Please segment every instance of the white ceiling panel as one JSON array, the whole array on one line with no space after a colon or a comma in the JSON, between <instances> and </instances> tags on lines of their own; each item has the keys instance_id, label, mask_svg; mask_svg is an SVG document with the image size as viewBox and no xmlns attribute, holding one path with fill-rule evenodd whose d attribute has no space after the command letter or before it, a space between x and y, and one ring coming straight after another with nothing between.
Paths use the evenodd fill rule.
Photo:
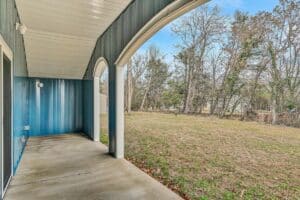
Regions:
<instances>
[{"instance_id":1,"label":"white ceiling panel","mask_svg":"<svg viewBox=\"0 0 300 200\"><path fill-rule=\"evenodd\" d=\"M28 65L29 76L36 77L65 78L71 78L78 79L83 77L93 49L97 39L127 6L132 0L16 0L22 23L26 25L28 29L24 36L26 53Z\"/></svg>"}]
</instances>

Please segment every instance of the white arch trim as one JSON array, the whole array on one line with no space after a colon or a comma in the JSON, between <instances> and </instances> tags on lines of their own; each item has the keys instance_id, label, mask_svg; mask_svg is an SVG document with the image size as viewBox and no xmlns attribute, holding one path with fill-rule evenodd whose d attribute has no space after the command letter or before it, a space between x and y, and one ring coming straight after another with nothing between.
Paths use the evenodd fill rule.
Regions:
<instances>
[{"instance_id":1,"label":"white arch trim","mask_svg":"<svg viewBox=\"0 0 300 200\"><path fill-rule=\"evenodd\" d=\"M141 45L142 45L158 31L164 27L166 25L175 19L193 9L211 0L176 0L168 6L166 7L148 22L132 39L123 50L118 58L115 63L116 65L120 67L125 66L128 61L132 55L136 52Z\"/></svg>"},{"instance_id":2,"label":"white arch trim","mask_svg":"<svg viewBox=\"0 0 300 200\"><path fill-rule=\"evenodd\" d=\"M94 93L93 100L93 106L94 110L93 119L93 138L95 142L99 142L100 140L100 113L101 115L100 108L100 78L101 76L104 72L107 67L108 69L108 64L105 58L101 57L97 60L97 61L95 65L93 76L93 95Z\"/></svg>"},{"instance_id":3,"label":"white arch trim","mask_svg":"<svg viewBox=\"0 0 300 200\"><path fill-rule=\"evenodd\" d=\"M107 61L104 57L100 57L96 62L93 74L93 77L98 77L100 78L103 73L108 66L108 62Z\"/></svg>"},{"instance_id":4,"label":"white arch trim","mask_svg":"<svg viewBox=\"0 0 300 200\"><path fill-rule=\"evenodd\" d=\"M176 0L160 12L154 17L137 33L123 50L119 57L115 63L116 67L116 117L117 115L116 124L116 148L114 152L116 158L124 158L124 67L130 58L143 43L152 36L159 30L167 24L181 15L191 10L196 7L209 1L210 0Z\"/></svg>"}]
</instances>

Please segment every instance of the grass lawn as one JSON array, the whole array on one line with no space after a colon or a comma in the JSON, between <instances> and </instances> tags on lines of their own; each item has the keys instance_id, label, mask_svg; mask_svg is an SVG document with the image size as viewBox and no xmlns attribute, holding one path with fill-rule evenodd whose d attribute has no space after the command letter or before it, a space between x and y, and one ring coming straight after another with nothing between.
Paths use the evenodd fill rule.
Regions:
<instances>
[{"instance_id":1,"label":"grass lawn","mask_svg":"<svg viewBox=\"0 0 300 200\"><path fill-rule=\"evenodd\" d=\"M207 117L152 113L130 113L126 118L125 146L126 158L146 172L177 192L187 199L300 199L300 129L260 124L255 122L243 122L236 120L223 120L213 117ZM102 140L107 140L107 136L103 135ZM102 126L103 133L108 129Z\"/></svg>"}]
</instances>

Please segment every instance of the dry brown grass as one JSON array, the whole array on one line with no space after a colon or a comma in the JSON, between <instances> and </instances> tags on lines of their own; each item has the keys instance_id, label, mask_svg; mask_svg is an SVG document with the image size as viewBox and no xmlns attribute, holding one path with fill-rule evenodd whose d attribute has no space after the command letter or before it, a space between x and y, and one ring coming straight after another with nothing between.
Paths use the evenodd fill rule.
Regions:
<instances>
[{"instance_id":1,"label":"dry brown grass","mask_svg":"<svg viewBox=\"0 0 300 200\"><path fill-rule=\"evenodd\" d=\"M235 120L223 120L213 117L207 117L152 113L133 113L126 116L126 158L180 194L187 199L299 199L300 195L300 129L260 124L255 122L243 122Z\"/></svg>"}]
</instances>

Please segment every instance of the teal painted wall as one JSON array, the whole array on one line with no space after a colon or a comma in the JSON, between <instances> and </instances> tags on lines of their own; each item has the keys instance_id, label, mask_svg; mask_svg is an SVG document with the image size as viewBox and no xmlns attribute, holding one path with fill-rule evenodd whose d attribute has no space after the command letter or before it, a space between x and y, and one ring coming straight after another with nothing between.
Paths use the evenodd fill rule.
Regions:
<instances>
[{"instance_id":1,"label":"teal painted wall","mask_svg":"<svg viewBox=\"0 0 300 200\"><path fill-rule=\"evenodd\" d=\"M83 132L91 138L93 138L94 134L93 133L93 119L94 121L93 112L93 80L83 80Z\"/></svg>"},{"instance_id":2,"label":"teal painted wall","mask_svg":"<svg viewBox=\"0 0 300 200\"><path fill-rule=\"evenodd\" d=\"M29 132L24 130L24 126L29 125L29 83L27 78L25 77L14 77L14 95L13 110L14 114L13 123L13 130L14 134L13 141L13 154L14 168L14 172L16 172L17 168L22 156L23 151L25 147L27 140L29 136Z\"/></svg>"},{"instance_id":3,"label":"teal painted wall","mask_svg":"<svg viewBox=\"0 0 300 200\"><path fill-rule=\"evenodd\" d=\"M29 97L29 123L31 128L30 131L29 136L46 136L67 133L77 133L82 131L83 109L83 105L82 101L83 99L82 80L49 79L47 78L29 78L29 86L30 90ZM43 83L43 87L37 87L37 82Z\"/></svg>"},{"instance_id":4,"label":"teal painted wall","mask_svg":"<svg viewBox=\"0 0 300 200\"><path fill-rule=\"evenodd\" d=\"M129 5L119 16L108 28L98 39L93 52L86 71L85 76L86 79L92 79L94 69L96 61L101 57L106 58L111 68L115 68L113 65L125 47L144 25L148 22L158 13L167 6L175 0L134 0Z\"/></svg>"},{"instance_id":5,"label":"teal painted wall","mask_svg":"<svg viewBox=\"0 0 300 200\"><path fill-rule=\"evenodd\" d=\"M14 173L16 170L19 162L28 137L28 131L24 131L24 126L28 124L29 120L28 109L28 103L29 91L27 75L27 65L23 38L21 34L15 30L15 24L20 21L14 0L0 0L0 32L2 36L13 52L14 56L13 63L13 79L14 83L13 94L13 116L14 114L13 123L14 123L13 132L14 137L13 140L13 159Z\"/></svg>"}]
</instances>

